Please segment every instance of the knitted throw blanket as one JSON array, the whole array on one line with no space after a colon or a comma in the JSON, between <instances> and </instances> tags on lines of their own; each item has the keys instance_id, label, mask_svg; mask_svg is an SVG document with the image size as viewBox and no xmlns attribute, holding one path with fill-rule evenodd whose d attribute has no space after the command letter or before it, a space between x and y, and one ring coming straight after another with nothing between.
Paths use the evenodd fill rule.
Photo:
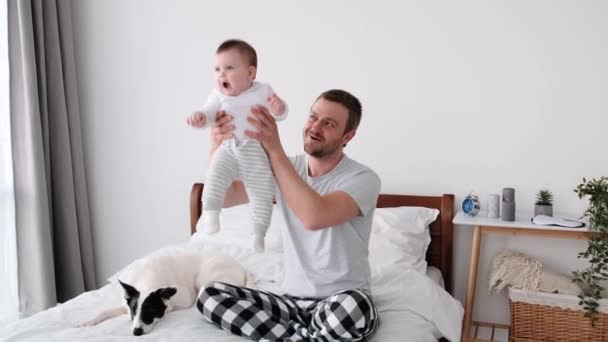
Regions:
<instances>
[{"instance_id":1,"label":"knitted throw blanket","mask_svg":"<svg viewBox=\"0 0 608 342\"><path fill-rule=\"evenodd\" d=\"M489 288L491 292L499 292L506 286L511 286L525 291L526 293L538 290L542 275L542 263L538 260L530 257L521 253L509 250L503 250L494 257L492 264L489 281Z\"/></svg>"}]
</instances>

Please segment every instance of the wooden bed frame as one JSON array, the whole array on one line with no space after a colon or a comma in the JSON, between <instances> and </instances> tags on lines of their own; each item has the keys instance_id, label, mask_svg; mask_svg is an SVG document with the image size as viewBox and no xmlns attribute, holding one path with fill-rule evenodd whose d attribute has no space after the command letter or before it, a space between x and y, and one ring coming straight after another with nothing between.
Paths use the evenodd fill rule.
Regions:
<instances>
[{"instance_id":1,"label":"wooden bed frame","mask_svg":"<svg viewBox=\"0 0 608 342\"><path fill-rule=\"evenodd\" d=\"M446 290L453 295L453 278L452 267L453 263L452 259L453 251L453 226L452 221L454 214L454 195L450 194L445 194L441 196L424 196L404 195L380 194L377 203L377 208L387 207L410 206L416 206L432 208L440 210L439 217L430 225L431 241L426 257L428 264L437 268L441 271L444 281ZM190 212L191 234L196 233L196 225L201 214L202 210L201 198L203 189L203 183L195 183L192 188L190 199Z\"/></svg>"}]
</instances>

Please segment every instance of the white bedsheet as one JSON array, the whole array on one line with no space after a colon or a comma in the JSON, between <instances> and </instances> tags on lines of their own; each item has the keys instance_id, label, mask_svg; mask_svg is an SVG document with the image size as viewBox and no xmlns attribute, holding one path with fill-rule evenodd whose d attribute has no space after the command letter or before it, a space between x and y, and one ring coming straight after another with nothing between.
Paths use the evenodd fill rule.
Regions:
<instances>
[{"instance_id":1,"label":"white bedsheet","mask_svg":"<svg viewBox=\"0 0 608 342\"><path fill-rule=\"evenodd\" d=\"M127 341L241 341L245 340L222 331L204 320L196 308L169 313L148 335L136 337L130 334L130 323L127 315L116 317L93 327L77 328L77 322L91 318L105 308L119 305L122 294L117 283L110 283L103 288L85 293L63 304L0 328L0 341ZM453 341L459 340L463 310L462 305L452 297L434 280L419 272L391 267L372 267L372 291L380 314L381 324L371 342L414 341L436 341L441 335ZM223 231L214 236L203 239L195 235L188 243L162 248L152 254L171 254L197 251L220 252L237 258L257 279L256 286L265 290L278 291L282 273L281 252L269 250L262 254L255 254L249 246L250 240L247 235L229 231Z\"/></svg>"}]
</instances>

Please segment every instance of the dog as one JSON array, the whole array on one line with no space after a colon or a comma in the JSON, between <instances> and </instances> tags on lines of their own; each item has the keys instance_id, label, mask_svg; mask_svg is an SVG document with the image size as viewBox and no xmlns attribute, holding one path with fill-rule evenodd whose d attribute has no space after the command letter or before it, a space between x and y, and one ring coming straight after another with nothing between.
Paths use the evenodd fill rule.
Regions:
<instances>
[{"instance_id":1,"label":"dog","mask_svg":"<svg viewBox=\"0 0 608 342\"><path fill-rule=\"evenodd\" d=\"M135 262L120 276L118 282L123 289L124 299L121 307L112 308L104 311L91 320L82 323L78 326L93 326L113 317L128 313L132 321L131 330L134 336L138 336L149 333L158 322L169 312L192 307L198 297L208 283L214 281L224 282L239 286L254 287L254 278L233 258L217 254L186 254L182 255L162 256L141 259Z\"/></svg>"}]
</instances>

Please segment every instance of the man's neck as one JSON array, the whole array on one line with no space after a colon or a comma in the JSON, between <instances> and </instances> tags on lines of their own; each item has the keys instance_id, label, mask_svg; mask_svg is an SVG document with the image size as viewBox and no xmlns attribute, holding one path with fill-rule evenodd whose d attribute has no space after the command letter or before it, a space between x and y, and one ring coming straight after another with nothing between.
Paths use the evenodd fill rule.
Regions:
<instances>
[{"instance_id":1,"label":"man's neck","mask_svg":"<svg viewBox=\"0 0 608 342\"><path fill-rule=\"evenodd\" d=\"M308 155L308 173L310 177L317 177L325 175L331 171L337 166L344 156L344 153L341 151L337 153L319 158Z\"/></svg>"}]
</instances>

